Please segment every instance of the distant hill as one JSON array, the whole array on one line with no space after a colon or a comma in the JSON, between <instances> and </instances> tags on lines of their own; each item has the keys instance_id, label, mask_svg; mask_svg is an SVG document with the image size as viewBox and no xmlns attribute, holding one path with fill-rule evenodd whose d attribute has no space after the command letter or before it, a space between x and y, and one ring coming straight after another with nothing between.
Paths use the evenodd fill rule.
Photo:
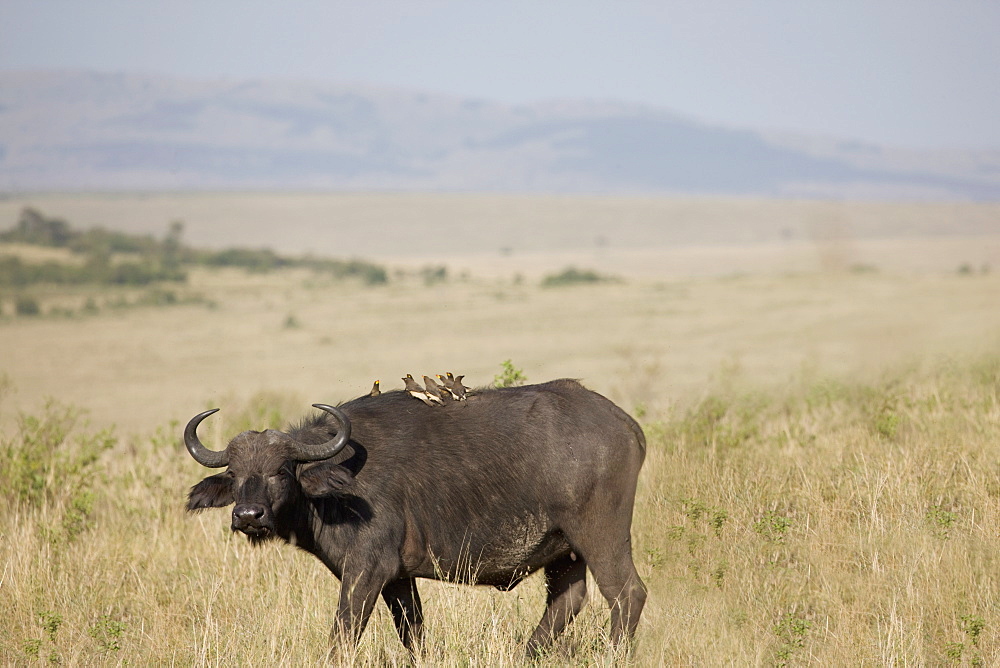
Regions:
<instances>
[{"instance_id":1,"label":"distant hill","mask_svg":"<svg viewBox=\"0 0 1000 668\"><path fill-rule=\"evenodd\" d=\"M0 191L71 190L389 190L406 191L703 194L898 199L1000 200L1000 152L918 152L812 137L791 137L708 125L659 109L625 104L577 101L520 106L394 89L279 80L248 81L188 80L152 75L60 71L0 72Z\"/></svg>"}]
</instances>

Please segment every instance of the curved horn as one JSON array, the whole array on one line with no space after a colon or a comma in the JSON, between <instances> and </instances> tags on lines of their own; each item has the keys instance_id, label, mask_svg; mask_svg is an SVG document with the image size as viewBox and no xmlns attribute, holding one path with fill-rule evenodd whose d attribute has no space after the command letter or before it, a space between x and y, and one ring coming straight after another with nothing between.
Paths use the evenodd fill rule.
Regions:
<instances>
[{"instance_id":1,"label":"curved horn","mask_svg":"<svg viewBox=\"0 0 1000 668\"><path fill-rule=\"evenodd\" d=\"M310 445L299 442L294 442L294 457L300 461L317 461L331 458L342 450L348 444L351 433L351 424L347 415L335 407L323 404L313 404L314 407L324 411L333 416L338 424L337 434L334 438L324 443L316 445Z\"/></svg>"},{"instance_id":2,"label":"curved horn","mask_svg":"<svg viewBox=\"0 0 1000 668\"><path fill-rule=\"evenodd\" d=\"M227 450L215 451L206 448L200 441L196 432L199 425L204 419L218 411L220 409L211 409L197 415L189 421L184 431L184 443L191 456L199 463L208 468L221 468L227 466L229 458Z\"/></svg>"}]
</instances>

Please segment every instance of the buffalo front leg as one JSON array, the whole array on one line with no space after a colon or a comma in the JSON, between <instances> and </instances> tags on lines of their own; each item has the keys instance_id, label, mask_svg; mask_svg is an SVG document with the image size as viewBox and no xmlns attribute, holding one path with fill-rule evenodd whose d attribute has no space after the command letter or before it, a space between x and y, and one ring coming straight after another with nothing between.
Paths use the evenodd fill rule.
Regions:
<instances>
[{"instance_id":1,"label":"buffalo front leg","mask_svg":"<svg viewBox=\"0 0 1000 668\"><path fill-rule=\"evenodd\" d=\"M422 609L415 579L411 578L403 578L388 583L382 590L382 596L392 615L395 626L403 645L412 652L416 652L422 639L423 627Z\"/></svg>"},{"instance_id":2,"label":"buffalo front leg","mask_svg":"<svg viewBox=\"0 0 1000 668\"><path fill-rule=\"evenodd\" d=\"M547 591L547 607L527 646L528 656L536 656L557 637L586 604L586 561L571 552L570 554L546 566L544 571Z\"/></svg>"},{"instance_id":3,"label":"buffalo front leg","mask_svg":"<svg viewBox=\"0 0 1000 668\"><path fill-rule=\"evenodd\" d=\"M336 621L331 632L331 640L335 649L352 651L356 647L367 624L379 595L388 578L379 576L376 569L367 569L357 573L345 573L342 581Z\"/></svg>"}]
</instances>

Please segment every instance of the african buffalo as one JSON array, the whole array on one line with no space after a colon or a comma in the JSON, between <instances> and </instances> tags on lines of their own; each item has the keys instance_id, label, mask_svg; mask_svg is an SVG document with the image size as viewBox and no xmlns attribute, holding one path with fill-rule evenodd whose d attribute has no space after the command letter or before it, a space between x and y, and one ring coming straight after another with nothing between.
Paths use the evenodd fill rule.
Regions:
<instances>
[{"instance_id":1,"label":"african buffalo","mask_svg":"<svg viewBox=\"0 0 1000 668\"><path fill-rule=\"evenodd\" d=\"M355 645L380 594L389 608L402 643L413 652L422 635L422 612L415 578L434 578L510 589L537 569L544 569L548 605L527 646L532 655L550 643L585 605L587 566L611 609L611 639L616 644L633 636L647 594L632 561L630 531L637 478L645 453L645 438L639 425L619 407L575 381L565 379L529 386L480 390L463 402L451 401L442 406L427 406L400 390L360 397L336 407L314 404L324 412L286 431L246 431L234 437L223 452L206 449L196 434L197 426L217 409L194 416L185 428L184 441L191 455L205 467L228 469L201 481L190 490L187 508L191 511L234 504L231 529L245 533L253 544L278 537L318 557L343 584L331 638L335 644Z\"/></svg>"}]
</instances>

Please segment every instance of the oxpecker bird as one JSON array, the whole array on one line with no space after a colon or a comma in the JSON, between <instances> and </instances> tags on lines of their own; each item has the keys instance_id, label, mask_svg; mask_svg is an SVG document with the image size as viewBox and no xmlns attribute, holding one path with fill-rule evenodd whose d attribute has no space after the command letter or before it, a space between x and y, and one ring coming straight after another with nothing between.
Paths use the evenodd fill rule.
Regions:
<instances>
[{"instance_id":1,"label":"oxpecker bird","mask_svg":"<svg viewBox=\"0 0 1000 668\"><path fill-rule=\"evenodd\" d=\"M404 381L406 391L413 397L420 400L428 405L434 405L425 389L421 387L414 379L411 374L407 374L402 380Z\"/></svg>"},{"instance_id":2,"label":"oxpecker bird","mask_svg":"<svg viewBox=\"0 0 1000 668\"><path fill-rule=\"evenodd\" d=\"M469 390L462 384L463 374L455 378L450 388L450 392L460 401L465 400Z\"/></svg>"},{"instance_id":3,"label":"oxpecker bird","mask_svg":"<svg viewBox=\"0 0 1000 668\"><path fill-rule=\"evenodd\" d=\"M380 380L375 380L371 390L369 396L373 397L377 397L381 394L379 384L380 386Z\"/></svg>"},{"instance_id":4,"label":"oxpecker bird","mask_svg":"<svg viewBox=\"0 0 1000 668\"><path fill-rule=\"evenodd\" d=\"M423 378L426 393L432 402L443 404L443 395L445 394L444 389L436 383L433 379L428 376L424 375Z\"/></svg>"},{"instance_id":5,"label":"oxpecker bird","mask_svg":"<svg viewBox=\"0 0 1000 668\"><path fill-rule=\"evenodd\" d=\"M445 391L453 397L457 399L457 398L452 391L453 379L454 378L450 379L440 374L436 374L436 377Z\"/></svg>"},{"instance_id":6,"label":"oxpecker bird","mask_svg":"<svg viewBox=\"0 0 1000 668\"><path fill-rule=\"evenodd\" d=\"M416 398L421 398L417 396L417 394L425 394L425 390L418 384L411 374L407 373L405 377L402 378L406 391Z\"/></svg>"}]
</instances>

